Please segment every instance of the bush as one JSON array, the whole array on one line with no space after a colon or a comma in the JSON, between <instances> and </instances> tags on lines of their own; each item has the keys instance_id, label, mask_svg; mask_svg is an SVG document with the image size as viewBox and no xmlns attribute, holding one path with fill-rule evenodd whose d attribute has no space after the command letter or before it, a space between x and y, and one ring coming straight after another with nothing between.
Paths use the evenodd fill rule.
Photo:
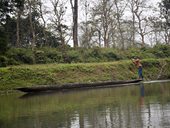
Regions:
<instances>
[{"instance_id":1,"label":"bush","mask_svg":"<svg viewBox=\"0 0 170 128\"><path fill-rule=\"evenodd\" d=\"M129 59L137 56L138 57L145 59L144 58L146 59L147 58L156 58L154 54L149 50L152 48L140 48L142 49L138 48L132 48L130 49L124 53L124 56Z\"/></svg>"},{"instance_id":2,"label":"bush","mask_svg":"<svg viewBox=\"0 0 170 128\"><path fill-rule=\"evenodd\" d=\"M0 56L0 67L6 67L8 63L8 61L7 57L3 56Z\"/></svg>"},{"instance_id":3,"label":"bush","mask_svg":"<svg viewBox=\"0 0 170 128\"><path fill-rule=\"evenodd\" d=\"M20 63L14 59L12 58L11 57L8 61L8 65L19 65Z\"/></svg>"},{"instance_id":4,"label":"bush","mask_svg":"<svg viewBox=\"0 0 170 128\"><path fill-rule=\"evenodd\" d=\"M59 62L57 63L63 62L62 55L62 53L61 52L53 51L55 52L51 51L47 53L46 54L46 55L48 59L49 61L50 59L50 63Z\"/></svg>"},{"instance_id":5,"label":"bush","mask_svg":"<svg viewBox=\"0 0 170 128\"><path fill-rule=\"evenodd\" d=\"M89 55L92 57L97 58L102 58L102 55L101 48L95 47L95 49L94 47Z\"/></svg>"},{"instance_id":6,"label":"bush","mask_svg":"<svg viewBox=\"0 0 170 128\"><path fill-rule=\"evenodd\" d=\"M1 58L2 65L8 65L27 64L31 64L38 63L36 64L55 63L68 63L75 62L73 63L82 62L100 62L115 61L124 59L128 59L132 58L136 56L140 57L141 59L158 58L163 58L170 57L170 46L168 45L156 45L155 47L151 48L131 48L127 50L123 51L117 49L109 48L102 48L96 47L87 49L83 48L76 48L78 49L72 48L68 48L62 49L43 47L45 48L38 48L33 51L31 49L21 48L12 48L7 51Z\"/></svg>"},{"instance_id":7,"label":"bush","mask_svg":"<svg viewBox=\"0 0 170 128\"><path fill-rule=\"evenodd\" d=\"M142 61L142 65L145 67L153 67L151 66L159 67L160 66L160 62L157 60L153 59L150 59Z\"/></svg>"},{"instance_id":8,"label":"bush","mask_svg":"<svg viewBox=\"0 0 170 128\"><path fill-rule=\"evenodd\" d=\"M170 45L155 45L151 51L157 58L163 58L170 57Z\"/></svg>"},{"instance_id":9,"label":"bush","mask_svg":"<svg viewBox=\"0 0 170 128\"><path fill-rule=\"evenodd\" d=\"M45 52L40 50L36 50L38 51L35 51L34 55L35 53L35 63L40 64L48 63L47 62L47 57L45 56Z\"/></svg>"},{"instance_id":10,"label":"bush","mask_svg":"<svg viewBox=\"0 0 170 128\"><path fill-rule=\"evenodd\" d=\"M67 52L68 53L63 56L64 60L64 62L68 63L75 62L82 62L82 60L80 58L80 52L79 54L78 50L71 50Z\"/></svg>"},{"instance_id":11,"label":"bush","mask_svg":"<svg viewBox=\"0 0 170 128\"><path fill-rule=\"evenodd\" d=\"M103 53L103 56L108 60L106 61L111 61L123 59L121 57L112 51L110 51L108 52Z\"/></svg>"},{"instance_id":12,"label":"bush","mask_svg":"<svg viewBox=\"0 0 170 128\"><path fill-rule=\"evenodd\" d=\"M34 62L34 57L33 52L29 49L20 48L16 48L14 49L10 49L7 53L7 57L13 61L16 61L18 63L33 64Z\"/></svg>"}]
</instances>

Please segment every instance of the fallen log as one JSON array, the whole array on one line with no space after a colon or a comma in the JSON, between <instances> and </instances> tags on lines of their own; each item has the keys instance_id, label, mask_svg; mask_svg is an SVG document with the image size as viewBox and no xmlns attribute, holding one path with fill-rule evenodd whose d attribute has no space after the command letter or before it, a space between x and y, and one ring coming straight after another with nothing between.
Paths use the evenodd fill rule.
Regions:
<instances>
[{"instance_id":1,"label":"fallen log","mask_svg":"<svg viewBox=\"0 0 170 128\"><path fill-rule=\"evenodd\" d=\"M137 83L143 80L128 80L124 81L107 81L103 82L91 83L71 83L58 86L60 85L45 85L47 86L41 85L38 86L26 87L17 88L15 89L23 92L32 93L37 92L52 91L57 91L65 89L69 89L84 88L102 87L107 87L111 86L115 87L129 85L127 84L133 83Z\"/></svg>"}]
</instances>

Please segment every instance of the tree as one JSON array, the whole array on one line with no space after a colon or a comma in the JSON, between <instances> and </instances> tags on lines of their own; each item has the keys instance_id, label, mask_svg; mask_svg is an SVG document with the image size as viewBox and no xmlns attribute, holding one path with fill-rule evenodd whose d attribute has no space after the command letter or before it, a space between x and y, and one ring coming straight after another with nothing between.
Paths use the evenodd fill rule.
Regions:
<instances>
[{"instance_id":1,"label":"tree","mask_svg":"<svg viewBox=\"0 0 170 128\"><path fill-rule=\"evenodd\" d=\"M4 54L7 50L7 44L8 46L7 42L7 39L6 34L3 29L4 28L0 27L0 34L1 32L0 37L0 54Z\"/></svg>"},{"instance_id":2,"label":"tree","mask_svg":"<svg viewBox=\"0 0 170 128\"><path fill-rule=\"evenodd\" d=\"M130 9L130 11L132 15L132 21L131 19L132 23L132 43L134 47L135 44L135 35L136 31L135 22L135 13L134 15L135 7L135 3L134 5L135 0L127 0L128 4L128 6Z\"/></svg>"},{"instance_id":3,"label":"tree","mask_svg":"<svg viewBox=\"0 0 170 128\"><path fill-rule=\"evenodd\" d=\"M74 0L74 3L73 0L70 0L71 8L72 8L73 22L73 43L74 47L78 47L78 0Z\"/></svg>"},{"instance_id":4,"label":"tree","mask_svg":"<svg viewBox=\"0 0 170 128\"><path fill-rule=\"evenodd\" d=\"M53 4L53 9L54 15L52 20L51 20L54 25L53 24L54 31L58 32L55 34L57 34L59 41L60 39L60 44L64 47L66 45L66 41L65 40L67 39L65 39L67 35L66 34L66 30L68 29L67 25L66 25L63 23L65 14L67 7L64 5L66 5L65 1L57 0L51 0L52 6Z\"/></svg>"},{"instance_id":5,"label":"tree","mask_svg":"<svg viewBox=\"0 0 170 128\"><path fill-rule=\"evenodd\" d=\"M114 0L114 2L116 9L116 17L118 26L118 30L120 35L120 39L121 47L124 51L125 45L123 33L123 28L120 26L122 26L122 22L121 19L124 13L125 7L126 9L126 3L125 6L123 6L118 5L120 1L118 3L118 0ZM120 4L122 5L122 3Z\"/></svg>"},{"instance_id":6,"label":"tree","mask_svg":"<svg viewBox=\"0 0 170 128\"><path fill-rule=\"evenodd\" d=\"M141 38L141 46L144 47L145 45L145 36L151 32L153 31L151 30L149 30L148 27L149 27L148 25L148 21L147 16L143 15L143 12L147 10L149 7L146 6L146 0L141 0L143 1L139 0L135 0L134 2L135 8L133 13L134 13L137 19L138 31L137 31L139 35Z\"/></svg>"},{"instance_id":7,"label":"tree","mask_svg":"<svg viewBox=\"0 0 170 128\"><path fill-rule=\"evenodd\" d=\"M46 26L47 23L44 16L45 14L50 13L44 9L43 11L43 5L42 0L40 0L38 4L39 6L39 13L41 20L42 18L43 29L44 43L44 45L48 46L49 44L47 42L47 37L46 30L47 24Z\"/></svg>"},{"instance_id":8,"label":"tree","mask_svg":"<svg viewBox=\"0 0 170 128\"><path fill-rule=\"evenodd\" d=\"M0 34L0 44L2 44L4 45L0 47L5 47L2 49L6 49L7 45L7 44L10 39L9 40L10 36L10 35L8 34L12 32L8 31L9 29L13 30L12 29L14 28L10 28L9 27L8 25L12 22L14 22L9 20L13 20L10 18L13 16L15 9L16 8L20 7L22 2L22 0L1 0L0 3L0 30L2 34ZM11 25L10 27L12 27ZM8 27L8 30L7 29Z\"/></svg>"},{"instance_id":9,"label":"tree","mask_svg":"<svg viewBox=\"0 0 170 128\"><path fill-rule=\"evenodd\" d=\"M35 33L35 29L34 22L33 21L35 17L34 18L32 14L34 14L32 12L34 11L35 13L35 7L36 3L35 2L37 1L33 0L27 0L28 4L28 8L29 12L28 14L29 16L30 28L32 36L31 46L33 51L35 46L35 39L36 41L35 37L36 39Z\"/></svg>"},{"instance_id":10,"label":"tree","mask_svg":"<svg viewBox=\"0 0 170 128\"><path fill-rule=\"evenodd\" d=\"M14 11L13 8L14 7L12 1L11 0L9 1L5 0L1 0L0 3L0 25L3 26L6 22L6 18L11 16L9 15Z\"/></svg>"},{"instance_id":11,"label":"tree","mask_svg":"<svg viewBox=\"0 0 170 128\"><path fill-rule=\"evenodd\" d=\"M16 33L17 38L16 41L16 46L19 47L20 45L20 21L22 13L23 13L25 0L18 0L18 2L16 6L16 10L15 8L17 16L16 25L17 28L16 29L17 32Z\"/></svg>"},{"instance_id":12,"label":"tree","mask_svg":"<svg viewBox=\"0 0 170 128\"><path fill-rule=\"evenodd\" d=\"M90 34L91 36L90 32L91 34L90 29L88 18L89 10L89 4L87 0L83 0L85 1L79 1L81 2L80 5L82 5L82 9L84 13L83 12L83 17L85 17L85 21L81 22L80 25L80 30L81 32L79 33L82 33L80 39L81 37L80 42L80 46L82 47L86 47L86 48L90 47L90 37L91 39Z\"/></svg>"},{"instance_id":13,"label":"tree","mask_svg":"<svg viewBox=\"0 0 170 128\"><path fill-rule=\"evenodd\" d=\"M165 42L170 45L170 0L162 0L162 2L160 4L161 11L162 19L165 19L165 25L164 23L163 27L165 30Z\"/></svg>"},{"instance_id":14,"label":"tree","mask_svg":"<svg viewBox=\"0 0 170 128\"><path fill-rule=\"evenodd\" d=\"M170 26L170 0L162 0L162 3L160 3L161 13L162 15L166 20L167 25Z\"/></svg>"},{"instance_id":15,"label":"tree","mask_svg":"<svg viewBox=\"0 0 170 128\"><path fill-rule=\"evenodd\" d=\"M114 19L114 14L115 14L112 9L113 9L112 6L113 8L113 3L109 2L111 1L105 0L101 0L100 2L96 3L96 4L92 9L92 13L93 25L95 25L96 31L98 34L99 38L99 42L101 42L101 36L103 37L104 47L110 47L110 41L109 43L110 34L112 33L109 33L111 28L112 23Z\"/></svg>"},{"instance_id":16,"label":"tree","mask_svg":"<svg viewBox=\"0 0 170 128\"><path fill-rule=\"evenodd\" d=\"M147 37L150 41L150 45L153 46L156 44L156 45L162 42L164 42L165 36L165 30L163 26L164 26L164 24L161 20L160 17L153 16L149 16L151 17L148 17L150 29L151 27L152 31L152 32L148 34L148 37Z\"/></svg>"}]
</instances>

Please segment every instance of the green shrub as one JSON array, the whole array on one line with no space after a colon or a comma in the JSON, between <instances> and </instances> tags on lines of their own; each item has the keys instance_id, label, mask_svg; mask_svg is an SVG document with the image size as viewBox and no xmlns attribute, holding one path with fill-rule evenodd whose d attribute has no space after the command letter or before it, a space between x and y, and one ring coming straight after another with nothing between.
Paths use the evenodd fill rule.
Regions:
<instances>
[{"instance_id":1,"label":"green shrub","mask_svg":"<svg viewBox=\"0 0 170 128\"><path fill-rule=\"evenodd\" d=\"M97 47L85 49L85 48L59 48L50 48L46 47L40 48L36 48L34 51L28 48L12 48L7 51L3 56L5 56L8 61L5 65L29 64L33 64L35 63L39 64L52 63L68 63L75 62L73 63L82 62L101 62L114 61L132 58L136 56L140 57L141 59L160 58L166 58L170 57L170 46L168 45L157 45L152 48L151 47L139 48L132 48L122 51L118 49L108 48L101 48ZM6 59L2 59L3 62Z\"/></svg>"},{"instance_id":2,"label":"green shrub","mask_svg":"<svg viewBox=\"0 0 170 128\"><path fill-rule=\"evenodd\" d=\"M102 48L96 47L92 49L91 53L89 53L89 56L96 58L102 58L102 54L101 49Z\"/></svg>"},{"instance_id":3,"label":"green shrub","mask_svg":"<svg viewBox=\"0 0 170 128\"><path fill-rule=\"evenodd\" d=\"M0 56L0 67L6 67L8 63L8 58L4 56Z\"/></svg>"},{"instance_id":4,"label":"green shrub","mask_svg":"<svg viewBox=\"0 0 170 128\"><path fill-rule=\"evenodd\" d=\"M48 62L47 59L49 59L45 56L45 52L41 50L37 50L34 52L35 56L35 63L39 64L43 64Z\"/></svg>"},{"instance_id":5,"label":"green shrub","mask_svg":"<svg viewBox=\"0 0 170 128\"><path fill-rule=\"evenodd\" d=\"M104 58L105 57L107 61L111 61L118 60L122 59L120 56L112 51L107 52L103 53Z\"/></svg>"},{"instance_id":6,"label":"green shrub","mask_svg":"<svg viewBox=\"0 0 170 128\"><path fill-rule=\"evenodd\" d=\"M13 62L14 60L18 63L33 64L34 62L34 57L33 53L30 49L18 48L13 49L15 48L11 49L7 52L7 57L11 59Z\"/></svg>"},{"instance_id":7,"label":"green shrub","mask_svg":"<svg viewBox=\"0 0 170 128\"><path fill-rule=\"evenodd\" d=\"M80 60L80 55L78 51L79 50L72 50L68 51L66 55L63 56L64 60L64 62L68 63L75 62L82 62L81 58Z\"/></svg>"},{"instance_id":8,"label":"green shrub","mask_svg":"<svg viewBox=\"0 0 170 128\"><path fill-rule=\"evenodd\" d=\"M153 59L150 59L142 61L142 65L145 67L150 67L154 66L155 67L159 67L160 66L160 62L157 60Z\"/></svg>"},{"instance_id":9,"label":"green shrub","mask_svg":"<svg viewBox=\"0 0 170 128\"><path fill-rule=\"evenodd\" d=\"M62 53L57 51L54 52L50 51L51 52L47 52L46 55L48 59L49 59L51 63L58 62L58 63L63 62L62 55Z\"/></svg>"},{"instance_id":10,"label":"green shrub","mask_svg":"<svg viewBox=\"0 0 170 128\"><path fill-rule=\"evenodd\" d=\"M163 58L170 57L170 45L155 45L151 51L157 58Z\"/></svg>"},{"instance_id":11,"label":"green shrub","mask_svg":"<svg viewBox=\"0 0 170 128\"><path fill-rule=\"evenodd\" d=\"M11 57L8 61L8 65L19 65L20 63L14 59L12 58Z\"/></svg>"},{"instance_id":12,"label":"green shrub","mask_svg":"<svg viewBox=\"0 0 170 128\"><path fill-rule=\"evenodd\" d=\"M128 49L127 52L126 50L123 56L126 56L124 57L129 59L137 56L138 57L143 58L141 59L155 58L156 58L154 54L152 53L150 49L152 48L130 48L132 49Z\"/></svg>"}]
</instances>

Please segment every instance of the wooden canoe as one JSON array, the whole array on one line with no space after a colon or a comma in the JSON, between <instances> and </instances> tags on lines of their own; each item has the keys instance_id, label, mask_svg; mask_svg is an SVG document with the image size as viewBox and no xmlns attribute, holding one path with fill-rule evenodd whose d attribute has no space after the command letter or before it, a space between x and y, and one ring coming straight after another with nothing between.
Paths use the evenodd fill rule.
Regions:
<instances>
[{"instance_id":1,"label":"wooden canoe","mask_svg":"<svg viewBox=\"0 0 170 128\"><path fill-rule=\"evenodd\" d=\"M101 87L115 87L124 86L130 84L137 83L143 80L127 80L125 81L107 81L103 82L91 83L73 83L61 85L60 86L58 85L49 85L47 86L43 85L28 87L17 88L15 89L23 92L32 93L37 92L52 91L57 91L67 89L85 88Z\"/></svg>"}]
</instances>

